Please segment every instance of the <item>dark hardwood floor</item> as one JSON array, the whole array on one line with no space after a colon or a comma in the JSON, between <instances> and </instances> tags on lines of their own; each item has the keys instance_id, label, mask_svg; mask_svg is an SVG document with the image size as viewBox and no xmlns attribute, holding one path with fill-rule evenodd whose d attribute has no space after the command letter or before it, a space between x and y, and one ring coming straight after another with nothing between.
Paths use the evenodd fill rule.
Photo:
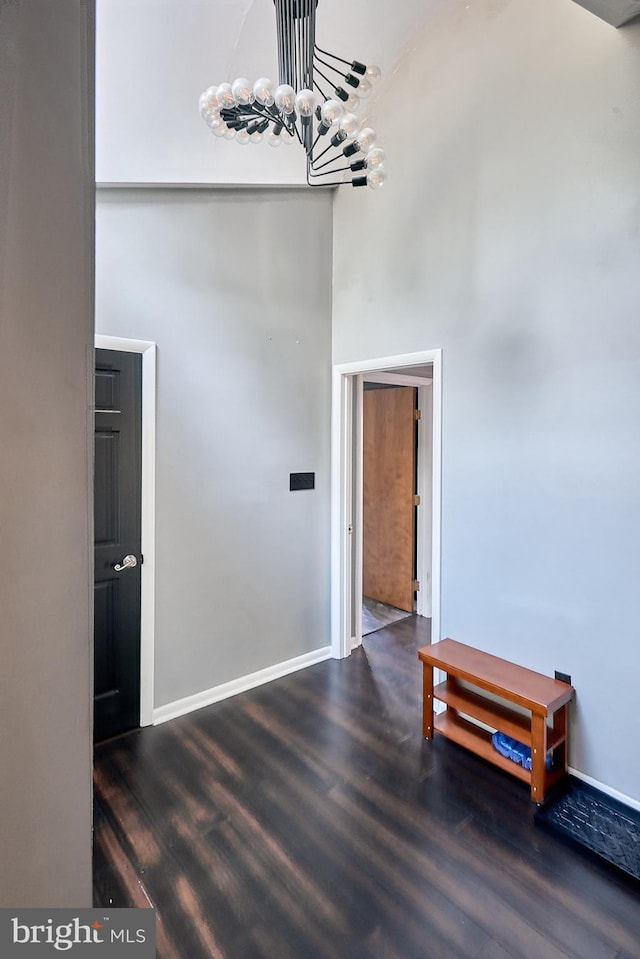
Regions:
<instances>
[{"instance_id":1,"label":"dark hardwood floor","mask_svg":"<svg viewBox=\"0 0 640 959\"><path fill-rule=\"evenodd\" d=\"M373 634L348 660L326 662L163 725L134 732L95 748L95 904L116 907L153 904L158 912L158 959L528 959L631 959L640 957L640 885L535 828L527 787L446 741L425 742L421 735L421 671L415 650L426 642L427 621L410 618Z\"/></svg>"}]
</instances>

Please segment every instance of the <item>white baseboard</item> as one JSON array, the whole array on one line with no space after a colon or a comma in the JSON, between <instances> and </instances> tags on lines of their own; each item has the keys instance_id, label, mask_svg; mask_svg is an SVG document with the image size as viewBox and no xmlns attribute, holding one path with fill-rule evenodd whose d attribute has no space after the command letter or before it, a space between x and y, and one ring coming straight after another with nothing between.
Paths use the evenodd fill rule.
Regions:
<instances>
[{"instance_id":1,"label":"white baseboard","mask_svg":"<svg viewBox=\"0 0 640 959\"><path fill-rule=\"evenodd\" d=\"M595 779L570 766L568 770L571 775L580 780L597 789L607 795L636 810L640 811L640 800L635 799Z\"/></svg>"},{"instance_id":2,"label":"white baseboard","mask_svg":"<svg viewBox=\"0 0 640 959\"><path fill-rule=\"evenodd\" d=\"M157 725L267 683L271 681L330 658L332 651L329 645L278 664L274 665L193 695L156 708L153 713L153 724Z\"/></svg>"}]
</instances>

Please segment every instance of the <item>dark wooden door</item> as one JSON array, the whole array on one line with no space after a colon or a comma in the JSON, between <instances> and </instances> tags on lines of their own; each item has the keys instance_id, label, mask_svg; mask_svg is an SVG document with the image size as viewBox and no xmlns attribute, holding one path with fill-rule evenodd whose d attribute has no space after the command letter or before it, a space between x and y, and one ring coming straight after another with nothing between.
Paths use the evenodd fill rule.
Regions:
<instances>
[{"instance_id":1,"label":"dark wooden door","mask_svg":"<svg viewBox=\"0 0 640 959\"><path fill-rule=\"evenodd\" d=\"M363 413L363 594L370 598L409 612L413 612L415 555L415 479L416 391L414 387L402 387L365 389Z\"/></svg>"},{"instance_id":2,"label":"dark wooden door","mask_svg":"<svg viewBox=\"0 0 640 959\"><path fill-rule=\"evenodd\" d=\"M100 349L96 353L95 386L95 512L94 738L97 742L140 725L140 659L141 469L141 355Z\"/></svg>"}]
</instances>

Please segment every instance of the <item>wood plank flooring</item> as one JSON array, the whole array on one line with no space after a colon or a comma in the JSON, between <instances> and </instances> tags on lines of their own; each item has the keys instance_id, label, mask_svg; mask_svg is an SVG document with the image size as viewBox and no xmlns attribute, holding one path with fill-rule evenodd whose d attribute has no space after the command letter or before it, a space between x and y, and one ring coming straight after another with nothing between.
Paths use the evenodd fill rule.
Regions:
<instances>
[{"instance_id":1,"label":"wood plank flooring","mask_svg":"<svg viewBox=\"0 0 640 959\"><path fill-rule=\"evenodd\" d=\"M95 904L114 907L154 905L158 912L158 959L570 959L640 959L640 885L535 828L526 786L446 741L425 742L421 735L421 670L415 651L427 641L428 621L412 617L371 635L347 661L331 660L158 727L140 730L95 748Z\"/></svg>"}]
</instances>

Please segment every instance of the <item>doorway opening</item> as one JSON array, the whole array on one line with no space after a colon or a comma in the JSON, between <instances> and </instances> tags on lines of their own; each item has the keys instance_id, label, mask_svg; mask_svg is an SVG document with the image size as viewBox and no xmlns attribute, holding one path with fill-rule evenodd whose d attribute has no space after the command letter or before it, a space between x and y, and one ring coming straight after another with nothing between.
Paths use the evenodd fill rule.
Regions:
<instances>
[{"instance_id":1,"label":"doorway opening","mask_svg":"<svg viewBox=\"0 0 640 959\"><path fill-rule=\"evenodd\" d=\"M139 726L153 725L154 695L154 621L155 599L155 429L156 407L156 346L154 342L96 334L95 339L95 349L141 354L142 377L141 398L142 435L141 440L141 495L140 528L140 551L143 561L140 565L140 638L139 661Z\"/></svg>"},{"instance_id":2,"label":"doorway opening","mask_svg":"<svg viewBox=\"0 0 640 959\"><path fill-rule=\"evenodd\" d=\"M365 394L374 392L375 385L398 390L407 387L419 411L413 425L405 427L407 464L401 482L404 487L404 556L399 561L405 598L394 607L431 619L432 642L440 638L441 349L334 366L332 415L332 655L337 658L348 656L367 632L367 614L363 617L363 598L370 589L367 583L367 535L365 483L365 435L372 431L366 429ZM384 535L399 539L394 528L383 533L383 546L373 550L385 554ZM383 456L395 457L394 441ZM378 511L390 517L388 501ZM406 508L407 496L414 500L415 508ZM389 579L389 570L382 569L382 581ZM414 405L408 398L401 402L410 408Z\"/></svg>"},{"instance_id":3,"label":"doorway opening","mask_svg":"<svg viewBox=\"0 0 640 959\"><path fill-rule=\"evenodd\" d=\"M420 587L417 575L417 510L423 506L418 495L417 455L419 406L416 387L383 381L383 375L371 379L363 375L362 414L363 452L362 465L362 637L410 616L416 609L416 593Z\"/></svg>"}]
</instances>

